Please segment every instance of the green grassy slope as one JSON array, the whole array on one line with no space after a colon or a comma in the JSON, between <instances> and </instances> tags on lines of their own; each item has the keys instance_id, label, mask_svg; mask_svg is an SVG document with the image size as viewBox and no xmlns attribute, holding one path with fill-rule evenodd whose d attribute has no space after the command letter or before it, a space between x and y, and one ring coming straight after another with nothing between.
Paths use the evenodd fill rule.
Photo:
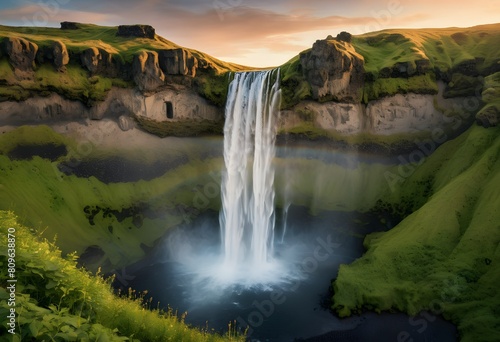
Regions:
<instances>
[{"instance_id":1,"label":"green grassy slope","mask_svg":"<svg viewBox=\"0 0 500 342\"><path fill-rule=\"evenodd\" d=\"M5 318L10 313L7 301L9 297L6 282L9 278L7 272L8 255L7 250L7 235L9 231L15 236L16 252L15 256L16 300L16 335L12 337L7 333L7 327L4 323L0 328L0 341L163 341L243 341L244 337L235 335L229 324L230 331L223 336L208 331L191 328L184 323L182 318L173 313L149 308L142 304L142 299L131 292L127 297L118 297L112 292L110 283L99 276L94 276L76 266L75 258L72 254L65 259L61 258L61 252L55 245L39 238L29 229L19 224L12 213L0 211L0 232L3 238L0 242L0 280L2 284L0 288L0 314Z\"/></svg>"},{"instance_id":2,"label":"green grassy slope","mask_svg":"<svg viewBox=\"0 0 500 342\"><path fill-rule=\"evenodd\" d=\"M57 145L65 145L69 151L78 151L77 143L56 133L46 126L30 127L26 126L0 136L0 187L0 209L13 211L22 218L24 224L45 232L45 236L51 239L57 235L58 243L65 253L76 251L81 255L88 246L97 245L106 253L96 264L111 267L121 267L137 260L144 255L144 249L140 246L152 246L169 228L189 220L196 206L196 193L193 189L202 189L205 184L213 181L208 173L212 171L218 175L221 161L216 158L201 160L195 156L190 156L185 163L150 181L106 184L94 177L80 178L73 175L67 176L58 170L56 162L36 157L30 160L10 160L6 155L11 149L19 144L40 144L53 143ZM146 207L151 214L135 214L121 220L116 217L101 211L93 218L94 226L90 222L84 207L94 208L98 207L121 212L125 210ZM117 156L118 151L95 150L94 157L105 158L109 155ZM125 157L148 163L147 152L139 151L142 157L128 153ZM200 209L218 209L219 198L215 198ZM71 160L72 152L58 161ZM87 265L92 268L96 265Z\"/></svg>"},{"instance_id":3,"label":"green grassy slope","mask_svg":"<svg viewBox=\"0 0 500 342\"><path fill-rule=\"evenodd\" d=\"M458 326L462 341L498 341L500 328L500 294L497 290L500 279L500 192L500 129L486 129L475 126L458 138L443 145L420 166L392 193L387 196L388 201L397 204L424 181L430 183L430 197L421 207L390 231L367 236L365 240L366 254L350 265L341 266L334 285L333 308L343 317L364 308L380 310L400 310L414 315L425 308L442 314Z\"/></svg>"},{"instance_id":4,"label":"green grassy slope","mask_svg":"<svg viewBox=\"0 0 500 342\"><path fill-rule=\"evenodd\" d=\"M400 92L435 93L437 89L435 82L436 78L443 78L449 84L444 96L479 96L482 85L481 80L474 77L478 75L487 76L494 70L498 70L500 62L500 51L494 47L500 46L500 24L494 24L463 28L429 29L393 29L370 33L354 37L353 44L358 52L365 58L365 69L373 81L368 82L365 88L365 101ZM407 78L408 84L402 79L381 76L384 73L389 74L391 69L398 63L405 64L409 69L418 70L420 62L425 75L417 75Z\"/></svg>"},{"instance_id":5,"label":"green grassy slope","mask_svg":"<svg viewBox=\"0 0 500 342\"><path fill-rule=\"evenodd\" d=\"M143 50L157 51L158 50L179 48L182 47L164 38L157 35L154 40L142 38L116 36L117 27L112 27L89 24L79 24L79 29L75 30L63 30L58 28L42 27L13 27L0 25L0 38L9 37L21 37L35 43L40 47L49 46L57 39L65 44L69 53L78 53L90 47L95 47L100 48L128 63L132 62L134 55ZM213 64L219 72L240 70L250 68L240 65L221 61L197 50L188 49L195 57L199 57Z\"/></svg>"},{"instance_id":6,"label":"green grassy slope","mask_svg":"<svg viewBox=\"0 0 500 342\"><path fill-rule=\"evenodd\" d=\"M488 69L500 62L500 51L491 47L500 46L500 24L493 24L464 28L422 29L392 29L368 33L353 38L353 44L358 52L365 57L365 71L373 73L378 73L385 68L389 68L399 62L409 62L415 65L418 60L430 60L430 67L436 67L440 72L445 72L470 61L478 59L477 64L479 73L489 74Z\"/></svg>"},{"instance_id":7,"label":"green grassy slope","mask_svg":"<svg viewBox=\"0 0 500 342\"><path fill-rule=\"evenodd\" d=\"M353 37L352 44L357 52L364 57L366 77L363 98L365 103L385 96L409 92L429 94L437 93L436 79L443 79L447 85L446 96L479 96L482 88L482 80L476 75L487 76L500 68L500 50L496 47L500 46L500 24L493 24L464 28L428 29L394 29L372 32ZM283 107L287 109L301 100L310 99L310 90L306 85L300 69L300 62L297 56L281 66L283 73ZM398 75L398 65L403 66L405 71Z\"/></svg>"}]
</instances>

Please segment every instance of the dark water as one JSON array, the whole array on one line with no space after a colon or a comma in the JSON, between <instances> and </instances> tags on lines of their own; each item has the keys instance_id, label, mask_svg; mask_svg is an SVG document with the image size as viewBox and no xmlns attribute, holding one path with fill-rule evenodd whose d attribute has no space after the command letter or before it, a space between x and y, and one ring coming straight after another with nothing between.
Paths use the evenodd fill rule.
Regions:
<instances>
[{"instance_id":1,"label":"dark water","mask_svg":"<svg viewBox=\"0 0 500 342\"><path fill-rule=\"evenodd\" d=\"M379 223L376 217L365 214L333 212L311 217L304 208L292 207L288 211L286 232L283 238L283 213L278 213L275 241L275 258L283 262L288 273L280 280L258 286L246 287L238 284L219 288L212 286L210 277L200 276L196 266L205 265L220 249L218 214L214 212L204 215L191 224L179 228L165 239L147 261L130 269L127 273L133 278L128 285L139 291L148 290L147 298L152 297L153 303L160 302L160 307L171 307L181 313L188 311L186 322L195 326L212 328L221 332L227 331L229 322L235 322L242 329L248 327L248 339L255 341L411 341L456 341L456 330L453 325L429 314L413 319L403 314L379 314L369 313L340 320L329 311L331 294L329 287L341 264L350 263L363 254L362 237L369 232L387 230L385 226Z\"/></svg>"},{"instance_id":2,"label":"dark water","mask_svg":"<svg viewBox=\"0 0 500 342\"><path fill-rule=\"evenodd\" d=\"M57 160L58 158L67 154L67 149L65 145L50 144L34 145L19 145L14 148L8 152L7 156L12 160L29 160L36 156L53 161Z\"/></svg>"}]
</instances>

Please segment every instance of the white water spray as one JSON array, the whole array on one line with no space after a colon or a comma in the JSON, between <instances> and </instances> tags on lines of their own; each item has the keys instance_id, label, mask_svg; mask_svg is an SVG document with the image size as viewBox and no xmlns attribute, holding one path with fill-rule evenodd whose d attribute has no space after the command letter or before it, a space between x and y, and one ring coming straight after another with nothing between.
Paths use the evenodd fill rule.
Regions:
<instances>
[{"instance_id":1,"label":"white water spray","mask_svg":"<svg viewBox=\"0 0 500 342\"><path fill-rule=\"evenodd\" d=\"M276 124L280 99L279 80L279 70L236 73L229 87L224 130L224 154L225 168L222 178L222 210L220 214L220 221L225 270L240 269L243 264L254 272L265 268L272 258L275 220L274 201L274 169L272 162L275 155Z\"/></svg>"}]
</instances>

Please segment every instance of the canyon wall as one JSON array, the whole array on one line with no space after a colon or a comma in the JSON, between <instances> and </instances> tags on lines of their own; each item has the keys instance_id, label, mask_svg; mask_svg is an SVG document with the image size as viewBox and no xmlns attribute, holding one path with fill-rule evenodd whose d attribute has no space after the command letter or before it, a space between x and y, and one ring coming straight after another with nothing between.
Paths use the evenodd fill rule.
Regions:
<instances>
[{"instance_id":1,"label":"canyon wall","mask_svg":"<svg viewBox=\"0 0 500 342\"><path fill-rule=\"evenodd\" d=\"M463 108L477 100L473 97L444 98L441 90L437 95L413 94L398 94L372 101L367 104L343 102L327 102L321 103L314 101L302 101L291 109L282 111L280 121L280 129L288 131L309 124L328 132L349 135L364 133L368 133L376 135L385 135L423 132L431 132L436 129L449 130L459 130L472 122L472 115ZM442 83L439 89L443 89Z\"/></svg>"},{"instance_id":2,"label":"canyon wall","mask_svg":"<svg viewBox=\"0 0 500 342\"><path fill-rule=\"evenodd\" d=\"M105 118L116 119L122 129L126 130L133 121L133 117L137 116L160 122L173 122L187 120L203 120L220 121L223 117L223 110L211 104L190 89L183 87L177 87L157 92L150 96L146 96L136 89L112 88L107 95L104 101L98 103L90 108L79 101L67 99L58 94L53 93L46 97L36 96L20 102L12 101L0 102L0 125L42 124L57 121L75 121L87 119L99 120Z\"/></svg>"},{"instance_id":3,"label":"canyon wall","mask_svg":"<svg viewBox=\"0 0 500 342\"><path fill-rule=\"evenodd\" d=\"M224 120L224 104L231 69L221 69L222 62L206 58L194 51L172 45L156 35L152 27L143 25L119 26L115 36L131 39L137 38L162 47L151 49L139 49L126 59L111 49L91 39L85 48L78 50L56 38L66 30L82 30L82 24L64 22L52 42L37 43L18 36L4 38L0 43L0 57L8 62L10 71L2 71L0 86L7 95L0 98L0 125L38 124L53 121L112 118L125 130L133 126L135 119L143 118L155 123L198 121L207 120L218 124ZM486 89L488 75L500 75L495 64L487 68L480 59L459 64L442 73L422 51L417 59L406 62L395 62L390 66L375 70L368 60L376 58L360 48L349 33L343 32L335 38L330 36L313 44L312 48L301 53L293 66L281 66L283 95L288 97L280 114L279 130L284 133L299 133L312 129L321 131L326 137L332 134L351 135L363 133L385 135L430 132L436 128L459 130L472 123L475 115L478 123L486 127L498 125L499 119L496 93L500 92L496 77L490 80L490 87ZM377 47L376 54L394 44L409 41L401 34L380 34L364 39L365 49ZM66 82L71 82L59 76L77 72L81 73L71 86L49 84L51 77ZM11 98L15 91L7 87L17 87L25 97ZM108 91L104 85L107 82L114 82ZM481 111L483 99L490 102ZM154 131L162 137L162 126ZM51 64L51 71L39 72ZM484 88L487 96L481 94Z\"/></svg>"}]
</instances>

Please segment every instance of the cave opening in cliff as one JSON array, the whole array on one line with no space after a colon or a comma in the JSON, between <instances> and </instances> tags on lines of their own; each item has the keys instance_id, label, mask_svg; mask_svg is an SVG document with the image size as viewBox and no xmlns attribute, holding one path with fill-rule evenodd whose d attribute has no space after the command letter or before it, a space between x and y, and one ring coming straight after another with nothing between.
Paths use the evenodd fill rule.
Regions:
<instances>
[{"instance_id":1,"label":"cave opening in cliff","mask_svg":"<svg viewBox=\"0 0 500 342\"><path fill-rule=\"evenodd\" d=\"M174 117L173 105L172 102L168 101L166 101L165 104L166 111L166 115L168 119L173 119Z\"/></svg>"}]
</instances>

